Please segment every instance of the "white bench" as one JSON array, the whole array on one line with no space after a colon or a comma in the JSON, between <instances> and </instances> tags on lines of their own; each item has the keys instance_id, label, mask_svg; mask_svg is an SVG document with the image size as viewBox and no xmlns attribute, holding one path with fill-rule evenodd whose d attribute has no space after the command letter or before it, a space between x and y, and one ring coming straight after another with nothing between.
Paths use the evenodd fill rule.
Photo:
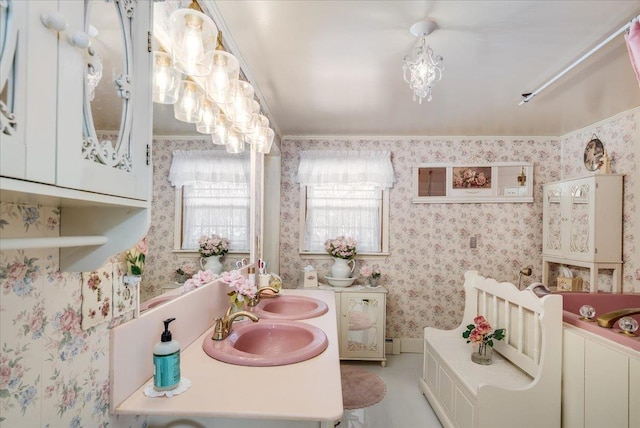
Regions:
<instances>
[{"instance_id":1,"label":"white bench","mask_svg":"<svg viewBox=\"0 0 640 428\"><path fill-rule=\"evenodd\" d=\"M511 283L501 283L478 275L477 271L470 271L465 274L465 307L463 319L459 327L453 330L443 330L427 327L424 331L424 365L422 377L419 381L421 389L445 427L520 428L551 428L560 426L561 418L562 315L562 297L558 295L548 295L540 298L529 290L520 291ZM462 334L477 315L484 315L493 328L506 328L505 337L502 341L494 341L493 361L491 365L479 365L471 361L472 345L462 338Z\"/></svg>"}]
</instances>

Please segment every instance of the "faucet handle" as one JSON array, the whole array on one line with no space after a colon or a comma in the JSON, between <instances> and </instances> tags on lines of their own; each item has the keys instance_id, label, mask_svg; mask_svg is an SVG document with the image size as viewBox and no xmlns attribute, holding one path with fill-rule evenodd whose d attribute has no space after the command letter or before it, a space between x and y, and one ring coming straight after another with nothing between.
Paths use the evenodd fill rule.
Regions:
<instances>
[{"instance_id":1,"label":"faucet handle","mask_svg":"<svg viewBox=\"0 0 640 428\"><path fill-rule=\"evenodd\" d=\"M224 323L222 318L218 316L215 320L214 329L212 337L212 340L223 340L225 336L224 331Z\"/></svg>"}]
</instances>

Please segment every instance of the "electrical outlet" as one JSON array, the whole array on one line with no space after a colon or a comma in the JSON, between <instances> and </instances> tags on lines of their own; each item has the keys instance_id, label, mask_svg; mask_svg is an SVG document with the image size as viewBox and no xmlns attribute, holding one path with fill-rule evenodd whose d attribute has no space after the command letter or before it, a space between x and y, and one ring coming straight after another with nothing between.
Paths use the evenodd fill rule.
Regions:
<instances>
[{"instance_id":1,"label":"electrical outlet","mask_svg":"<svg viewBox=\"0 0 640 428\"><path fill-rule=\"evenodd\" d=\"M473 236L471 237L470 238L470 248L473 249L477 248L477 237Z\"/></svg>"}]
</instances>

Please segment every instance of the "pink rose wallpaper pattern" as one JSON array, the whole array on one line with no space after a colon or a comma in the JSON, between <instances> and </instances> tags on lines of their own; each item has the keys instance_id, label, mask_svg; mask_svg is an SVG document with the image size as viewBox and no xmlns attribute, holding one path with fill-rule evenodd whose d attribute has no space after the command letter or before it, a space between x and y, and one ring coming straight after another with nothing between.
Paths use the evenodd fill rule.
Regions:
<instances>
[{"instance_id":1,"label":"pink rose wallpaper pattern","mask_svg":"<svg viewBox=\"0 0 640 428\"><path fill-rule=\"evenodd\" d=\"M0 253L0 426L13 427L104 427L108 426L141 427L146 418L110 416L108 412L109 370L109 326L130 318L130 314L85 330L81 326L82 299L81 294L82 273L59 273L58 248L5 251ZM54 207L0 203L0 231L3 238L59 236L60 210Z\"/></svg>"}]
</instances>

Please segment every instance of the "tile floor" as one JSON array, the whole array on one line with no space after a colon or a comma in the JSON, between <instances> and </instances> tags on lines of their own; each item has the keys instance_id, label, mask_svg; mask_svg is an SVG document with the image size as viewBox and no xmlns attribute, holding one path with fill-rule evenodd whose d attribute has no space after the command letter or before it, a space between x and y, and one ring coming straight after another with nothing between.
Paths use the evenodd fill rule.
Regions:
<instances>
[{"instance_id":1,"label":"tile floor","mask_svg":"<svg viewBox=\"0 0 640 428\"><path fill-rule=\"evenodd\" d=\"M381 367L380 363L374 362L345 361L341 364L352 364L373 371L385 382L387 389L385 397L381 402L363 409L347 410L337 428L441 428L442 426L426 399L419 389L418 380L422 372L422 354L404 353L397 355L388 355L386 368Z\"/></svg>"}]
</instances>

